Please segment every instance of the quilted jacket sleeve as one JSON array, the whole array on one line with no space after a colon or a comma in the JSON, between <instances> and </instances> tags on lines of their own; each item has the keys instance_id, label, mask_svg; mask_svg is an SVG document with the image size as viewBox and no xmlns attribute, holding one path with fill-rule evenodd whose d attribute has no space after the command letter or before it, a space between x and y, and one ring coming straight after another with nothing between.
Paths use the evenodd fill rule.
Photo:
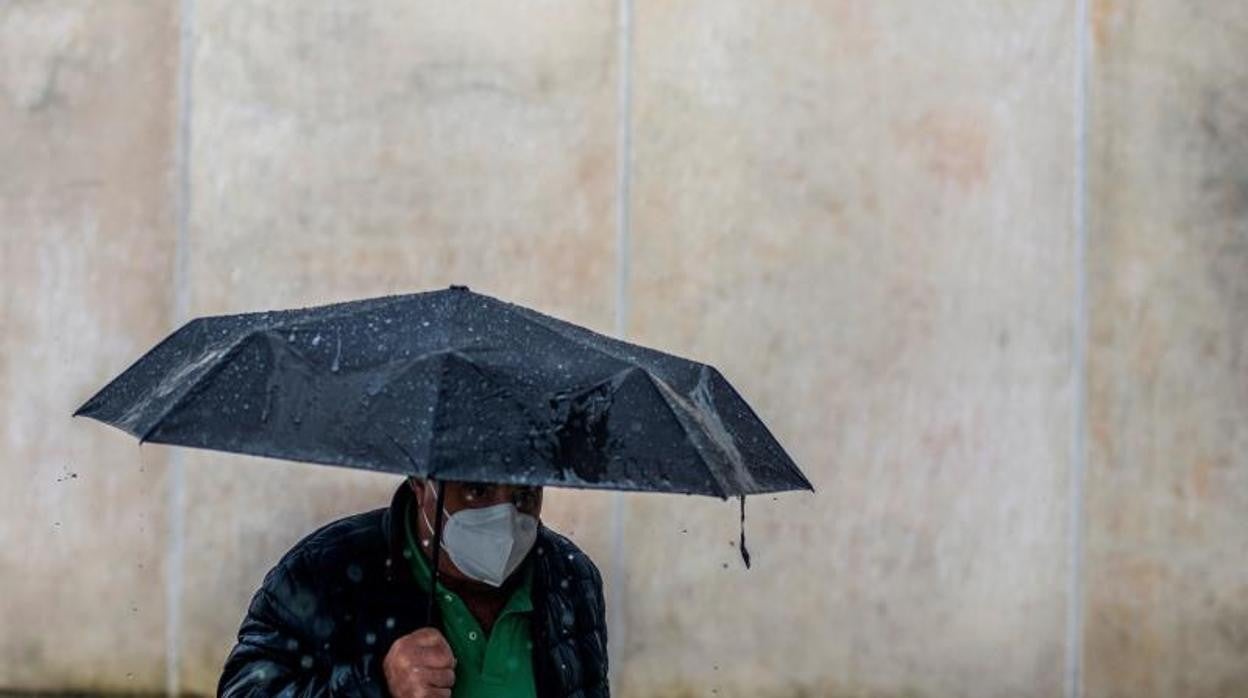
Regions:
<instances>
[{"instance_id":1,"label":"quilted jacket sleeve","mask_svg":"<svg viewBox=\"0 0 1248 698\"><path fill-rule=\"evenodd\" d=\"M590 602L595 624L598 629L597 640L594 644L593 650L599 661L598 671L599 681L595 689L595 695L606 698L610 695L607 643L608 632L607 627L604 589L601 574L597 567L586 557L591 573L591 589L595 592L591 595Z\"/></svg>"},{"instance_id":2,"label":"quilted jacket sleeve","mask_svg":"<svg viewBox=\"0 0 1248 698\"><path fill-rule=\"evenodd\" d=\"M378 657L368 655L349 660L337 659L333 650L334 613L327 606L327 595L315 586L316 575L297 557L283 560L269 572L251 602L238 634L238 640L228 657L218 684L218 696L230 698L285 696L293 698L328 697L381 697L387 695Z\"/></svg>"}]
</instances>

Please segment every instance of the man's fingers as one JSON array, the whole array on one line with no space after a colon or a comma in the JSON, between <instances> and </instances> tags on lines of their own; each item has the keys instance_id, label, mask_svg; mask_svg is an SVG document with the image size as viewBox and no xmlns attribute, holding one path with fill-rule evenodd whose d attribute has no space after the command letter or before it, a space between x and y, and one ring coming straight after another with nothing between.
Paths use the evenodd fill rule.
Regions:
<instances>
[{"instance_id":1,"label":"man's fingers","mask_svg":"<svg viewBox=\"0 0 1248 698\"><path fill-rule=\"evenodd\" d=\"M436 668L455 668L456 660L448 643L440 632L432 628L423 628L412 633L412 642L419 657L418 662L421 666Z\"/></svg>"},{"instance_id":2,"label":"man's fingers","mask_svg":"<svg viewBox=\"0 0 1248 698\"><path fill-rule=\"evenodd\" d=\"M449 648L439 647L421 648L417 663L423 667L441 669L454 669L456 665L456 659Z\"/></svg>"},{"instance_id":3,"label":"man's fingers","mask_svg":"<svg viewBox=\"0 0 1248 698\"><path fill-rule=\"evenodd\" d=\"M421 668L416 670L418 679L423 683L432 687L449 689L453 687L455 680L455 675L453 670L449 669Z\"/></svg>"},{"instance_id":4,"label":"man's fingers","mask_svg":"<svg viewBox=\"0 0 1248 698\"><path fill-rule=\"evenodd\" d=\"M429 627L424 627L412 632L411 636L413 640L418 646L429 647L435 646L441 644L446 644L446 640L440 631L435 628Z\"/></svg>"},{"instance_id":5,"label":"man's fingers","mask_svg":"<svg viewBox=\"0 0 1248 698\"><path fill-rule=\"evenodd\" d=\"M450 698L455 679L454 669L457 662L446 638L436 628L422 628L401 638L388 650L385 661L385 674L392 696L434 696Z\"/></svg>"}]
</instances>

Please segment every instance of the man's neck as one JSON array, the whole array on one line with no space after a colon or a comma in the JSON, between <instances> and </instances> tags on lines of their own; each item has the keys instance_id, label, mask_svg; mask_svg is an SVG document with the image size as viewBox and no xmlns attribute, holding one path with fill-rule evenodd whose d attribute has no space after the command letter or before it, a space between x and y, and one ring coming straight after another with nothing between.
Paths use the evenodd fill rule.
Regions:
<instances>
[{"instance_id":1,"label":"man's neck","mask_svg":"<svg viewBox=\"0 0 1248 698\"><path fill-rule=\"evenodd\" d=\"M513 573L499 588L474 580L454 577L444 571L439 576L439 583L460 597L487 636L491 631L495 621L512 593L519 584L521 573Z\"/></svg>"}]
</instances>

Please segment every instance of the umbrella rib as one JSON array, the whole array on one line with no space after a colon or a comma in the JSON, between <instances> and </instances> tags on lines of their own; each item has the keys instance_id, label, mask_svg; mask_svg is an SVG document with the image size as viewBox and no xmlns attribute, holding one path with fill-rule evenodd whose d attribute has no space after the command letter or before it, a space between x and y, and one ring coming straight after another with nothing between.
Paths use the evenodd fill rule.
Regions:
<instances>
[{"instance_id":1,"label":"umbrella rib","mask_svg":"<svg viewBox=\"0 0 1248 698\"><path fill-rule=\"evenodd\" d=\"M442 397L447 371L446 353L441 351L438 355L439 367L437 389L434 397L432 414L430 415L426 445L425 461L426 479L434 477L435 473L433 469L432 453L438 420L441 410Z\"/></svg>"},{"instance_id":2,"label":"umbrella rib","mask_svg":"<svg viewBox=\"0 0 1248 698\"><path fill-rule=\"evenodd\" d=\"M641 370L656 389L662 399L662 403L669 411L685 433L687 439L692 442L692 432L671 403L667 394L672 389L643 369ZM705 469L710 476L710 481L714 483L719 491L721 499L727 500L728 496L727 491L717 474L711 466L697 444L693 443L694 450Z\"/></svg>"},{"instance_id":3,"label":"umbrella rib","mask_svg":"<svg viewBox=\"0 0 1248 698\"><path fill-rule=\"evenodd\" d=\"M434 409L429 422L429 435L426 441L426 478L433 478L438 479L434 470L432 457L434 441L438 419L441 413L442 399L448 368L448 352L444 351L439 353L439 369L437 390L433 405ZM447 313L447 320L455 318L462 307L467 294L457 293L453 298L457 305Z\"/></svg>"},{"instance_id":4,"label":"umbrella rib","mask_svg":"<svg viewBox=\"0 0 1248 698\"><path fill-rule=\"evenodd\" d=\"M753 422L759 425L770 441L776 448L787 469L797 476L805 484L809 491L814 492L815 488L793 460L783 448L764 420L760 417L750 404L721 372L713 366L707 365L712 378L716 378L748 412Z\"/></svg>"},{"instance_id":5,"label":"umbrella rib","mask_svg":"<svg viewBox=\"0 0 1248 698\"><path fill-rule=\"evenodd\" d=\"M535 317L530 317L518 310L510 304L505 304L504 310L537 327L566 341L572 342L585 349L607 356L630 366L636 366L636 361L626 359L611 351L588 343L582 339L566 334L555 327L550 326L540 314L532 311ZM624 343L616 339L601 335L605 339L612 341ZM683 359L692 363L697 363L687 359Z\"/></svg>"},{"instance_id":6,"label":"umbrella rib","mask_svg":"<svg viewBox=\"0 0 1248 698\"><path fill-rule=\"evenodd\" d=\"M439 361L439 370L437 394L434 399L434 409L429 421L429 437L426 442L428 446L425 458L425 466L427 470L430 466L434 429L440 412L441 398L446 369L446 359L449 353L445 351L430 351L405 361L406 366L387 380L387 385L391 384L425 361L433 358ZM401 450L413 467L419 469L419 463L408 449L388 431L381 432ZM434 472L426 471L426 477L433 477ZM467 358L459 355L470 363Z\"/></svg>"},{"instance_id":7,"label":"umbrella rib","mask_svg":"<svg viewBox=\"0 0 1248 698\"><path fill-rule=\"evenodd\" d=\"M432 291L406 294L396 294L372 299L344 301L323 306L310 306L283 310L213 315L197 318L196 321L256 318L260 316L276 314L284 315L288 318L303 313L309 314L314 321L327 321L349 316L355 312L359 312L359 304L370 301L378 302L368 312L385 309L402 302L427 293L437 293L441 291ZM260 331L284 329L291 329L291 324L276 324L254 328L250 331ZM326 308L336 308L324 315L319 315ZM301 323L296 323L292 327L298 327Z\"/></svg>"},{"instance_id":8,"label":"umbrella rib","mask_svg":"<svg viewBox=\"0 0 1248 698\"><path fill-rule=\"evenodd\" d=\"M381 430L384 435L402 452L412 466L414 470L418 470L419 466L417 462L413 457L408 449L397 439L386 430Z\"/></svg>"},{"instance_id":9,"label":"umbrella rib","mask_svg":"<svg viewBox=\"0 0 1248 698\"><path fill-rule=\"evenodd\" d=\"M202 318L191 320L185 323L178 329L171 333L133 362L125 369L100 389L74 412L75 417L85 412L92 402L119 384L125 376L150 357L155 356L160 348L167 344L171 343L173 339L185 331L191 326L201 322Z\"/></svg>"},{"instance_id":10,"label":"umbrella rib","mask_svg":"<svg viewBox=\"0 0 1248 698\"><path fill-rule=\"evenodd\" d=\"M258 331L252 330L243 335L234 342L224 354L184 391L159 416L139 437L140 445L145 442L174 410L181 406L191 394L196 392L210 380L220 373L228 363L238 352L245 342L255 337Z\"/></svg>"},{"instance_id":11,"label":"umbrella rib","mask_svg":"<svg viewBox=\"0 0 1248 698\"><path fill-rule=\"evenodd\" d=\"M356 312L361 312L357 308L345 307L336 312L324 316L316 315L308 318L301 322L277 324L264 327L263 330L270 331L283 331L302 330L304 325L310 322L318 324L350 316ZM375 312L387 309L424 293L415 293L413 294L400 294L388 297L382 297L390 299L371 308L366 312ZM299 313L299 312L316 310L315 305L314 307L280 312ZM348 301L333 305L348 306L362 302L360 301ZM259 315L263 313L250 313L242 316ZM217 316L225 318L239 316Z\"/></svg>"},{"instance_id":12,"label":"umbrella rib","mask_svg":"<svg viewBox=\"0 0 1248 698\"><path fill-rule=\"evenodd\" d=\"M471 367L474 372L483 379L489 382L491 386L501 393L505 395L512 404L517 408L519 412L532 421L534 417L529 411L528 406L523 402L517 399L511 391L494 379L494 376L484 370L471 357L460 352L456 351L454 355L462 360Z\"/></svg>"}]
</instances>

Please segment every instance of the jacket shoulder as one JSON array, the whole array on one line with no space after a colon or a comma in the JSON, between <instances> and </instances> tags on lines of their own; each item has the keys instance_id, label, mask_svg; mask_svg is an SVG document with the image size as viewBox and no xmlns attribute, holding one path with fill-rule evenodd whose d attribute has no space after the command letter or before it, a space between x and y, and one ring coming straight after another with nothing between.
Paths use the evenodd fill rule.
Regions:
<instances>
[{"instance_id":1,"label":"jacket shoulder","mask_svg":"<svg viewBox=\"0 0 1248 698\"><path fill-rule=\"evenodd\" d=\"M387 551L386 539L383 523L386 507L347 516L328 523L306 535L290 548L277 562L273 569L292 573L301 580L326 580L340 574L354 574L354 566L371 567L376 560L385 556Z\"/></svg>"},{"instance_id":2,"label":"jacket shoulder","mask_svg":"<svg viewBox=\"0 0 1248 698\"><path fill-rule=\"evenodd\" d=\"M566 574L571 573L583 578L600 580L601 576L597 567L591 558L572 541L558 532L543 525L540 529L536 543L538 555L550 555L548 564L554 569Z\"/></svg>"}]
</instances>

